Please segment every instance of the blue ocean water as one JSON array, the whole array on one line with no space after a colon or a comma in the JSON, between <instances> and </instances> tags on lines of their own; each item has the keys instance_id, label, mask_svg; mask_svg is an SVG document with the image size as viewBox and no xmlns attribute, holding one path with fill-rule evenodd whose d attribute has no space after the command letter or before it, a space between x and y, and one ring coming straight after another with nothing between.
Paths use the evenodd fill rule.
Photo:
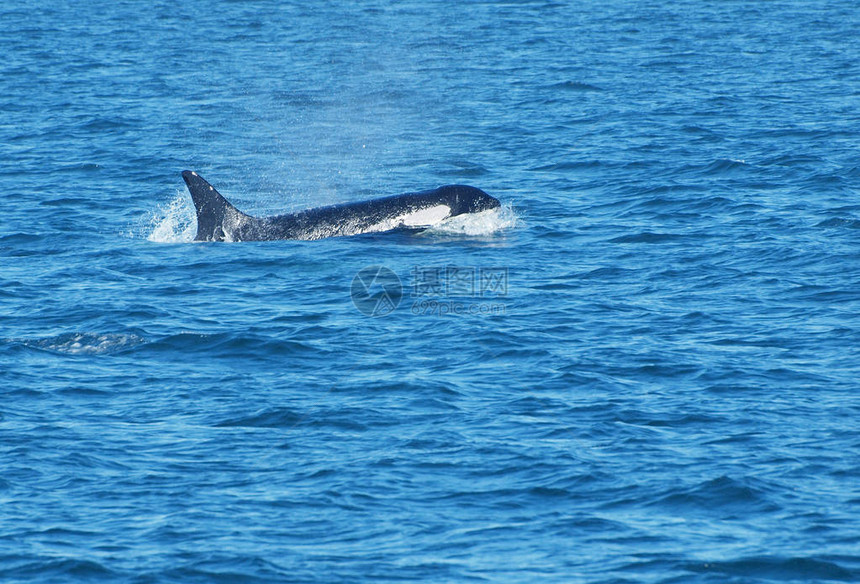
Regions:
<instances>
[{"instance_id":1,"label":"blue ocean water","mask_svg":"<svg viewBox=\"0 0 860 584\"><path fill-rule=\"evenodd\" d=\"M853 1L629 1L393 2L62 2L9 0L0 5L0 574L2 582L744 582L860 580L860 157L860 13ZM460 183L477 185L506 204L498 217L417 235L385 234L304 242L194 244L194 211L178 172L198 170L243 210L262 215Z\"/></svg>"}]
</instances>

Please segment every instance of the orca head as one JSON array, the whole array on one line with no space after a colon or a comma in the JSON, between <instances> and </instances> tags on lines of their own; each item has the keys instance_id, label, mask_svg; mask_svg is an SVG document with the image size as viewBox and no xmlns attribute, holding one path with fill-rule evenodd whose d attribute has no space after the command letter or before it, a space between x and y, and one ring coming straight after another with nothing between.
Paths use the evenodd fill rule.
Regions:
<instances>
[{"instance_id":1,"label":"orca head","mask_svg":"<svg viewBox=\"0 0 860 584\"><path fill-rule=\"evenodd\" d=\"M500 207L500 201L480 189L474 187L463 185L448 185L439 188L440 193L449 201L451 209L451 216L469 213L476 213Z\"/></svg>"}]
</instances>

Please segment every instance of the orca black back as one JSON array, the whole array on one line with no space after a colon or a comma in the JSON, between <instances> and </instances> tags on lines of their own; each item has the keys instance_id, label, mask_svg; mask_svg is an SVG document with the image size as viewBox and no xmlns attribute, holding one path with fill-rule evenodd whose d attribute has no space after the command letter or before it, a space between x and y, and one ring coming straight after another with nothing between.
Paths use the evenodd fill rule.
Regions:
<instances>
[{"instance_id":1,"label":"orca black back","mask_svg":"<svg viewBox=\"0 0 860 584\"><path fill-rule=\"evenodd\" d=\"M311 240L327 237L352 235L406 228L426 228L453 216L484 211L500 207L499 201L481 190L467 185L448 185L431 190L305 210L296 213L264 218L256 218L241 212L196 172L186 170L181 173L195 204L198 226L195 241L251 241L289 239Z\"/></svg>"}]
</instances>

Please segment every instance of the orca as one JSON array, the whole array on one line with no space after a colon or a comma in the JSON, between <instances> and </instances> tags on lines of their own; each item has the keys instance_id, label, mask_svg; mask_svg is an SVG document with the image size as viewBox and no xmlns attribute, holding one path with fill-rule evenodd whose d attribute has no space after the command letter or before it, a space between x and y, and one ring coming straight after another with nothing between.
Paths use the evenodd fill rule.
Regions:
<instances>
[{"instance_id":1,"label":"orca","mask_svg":"<svg viewBox=\"0 0 860 584\"><path fill-rule=\"evenodd\" d=\"M463 185L449 185L426 191L310 209L290 214L259 218L242 213L196 172L186 170L181 173L192 197L197 212L197 233L194 241L257 241L290 239L301 240L312 240L330 237L382 232L398 229L422 229L435 225L447 218L468 213L475 213L500 207L500 201L477 188Z\"/></svg>"}]
</instances>

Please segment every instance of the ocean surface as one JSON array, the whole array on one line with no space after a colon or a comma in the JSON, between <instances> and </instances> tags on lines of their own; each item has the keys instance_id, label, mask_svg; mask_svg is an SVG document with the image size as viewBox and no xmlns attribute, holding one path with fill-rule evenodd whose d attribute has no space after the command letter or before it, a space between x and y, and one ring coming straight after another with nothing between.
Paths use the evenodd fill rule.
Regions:
<instances>
[{"instance_id":1,"label":"ocean surface","mask_svg":"<svg viewBox=\"0 0 860 584\"><path fill-rule=\"evenodd\" d=\"M860 582L860 11L853 0L697 1L303 2L5 0L0 12L0 582L718 582ZM194 243L194 210L179 173L197 170L245 212L267 215L460 183L479 187L503 201L503 210L417 233L389 233L304 242Z\"/></svg>"}]
</instances>

